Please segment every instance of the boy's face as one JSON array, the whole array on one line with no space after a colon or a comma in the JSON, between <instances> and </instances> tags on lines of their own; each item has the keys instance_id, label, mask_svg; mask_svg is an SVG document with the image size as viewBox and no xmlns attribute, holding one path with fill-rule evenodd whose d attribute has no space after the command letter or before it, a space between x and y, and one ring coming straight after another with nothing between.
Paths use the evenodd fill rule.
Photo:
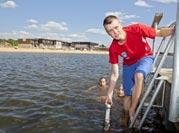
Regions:
<instances>
[{"instance_id":1,"label":"boy's face","mask_svg":"<svg viewBox=\"0 0 179 133\"><path fill-rule=\"evenodd\" d=\"M104 79L101 79L101 86L106 86L106 79L102 78Z\"/></svg>"},{"instance_id":2,"label":"boy's face","mask_svg":"<svg viewBox=\"0 0 179 133\"><path fill-rule=\"evenodd\" d=\"M110 24L105 25L105 29L108 34L114 39L119 40L124 40L125 38L124 32L122 28L122 26L118 19L113 19L112 23Z\"/></svg>"}]
</instances>

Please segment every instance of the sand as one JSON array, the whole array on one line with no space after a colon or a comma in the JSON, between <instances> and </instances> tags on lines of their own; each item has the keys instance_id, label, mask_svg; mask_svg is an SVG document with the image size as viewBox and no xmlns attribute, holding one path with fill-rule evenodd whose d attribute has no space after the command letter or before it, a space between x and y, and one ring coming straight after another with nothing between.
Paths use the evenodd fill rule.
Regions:
<instances>
[{"instance_id":1,"label":"sand","mask_svg":"<svg viewBox=\"0 0 179 133\"><path fill-rule=\"evenodd\" d=\"M67 53L82 54L108 54L108 51L97 51L91 50L93 51L83 50L65 50L55 49L57 50L53 49L48 49L32 48L0 48L0 52L15 52L13 53L17 52L21 53L19 52L35 53Z\"/></svg>"}]
</instances>

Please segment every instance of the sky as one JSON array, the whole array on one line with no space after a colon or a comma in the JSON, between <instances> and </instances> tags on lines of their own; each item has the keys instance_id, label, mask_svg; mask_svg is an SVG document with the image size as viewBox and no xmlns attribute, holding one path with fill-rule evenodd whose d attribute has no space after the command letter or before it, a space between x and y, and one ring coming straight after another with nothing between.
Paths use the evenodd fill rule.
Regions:
<instances>
[{"instance_id":1,"label":"sky","mask_svg":"<svg viewBox=\"0 0 179 133\"><path fill-rule=\"evenodd\" d=\"M108 15L112 14L118 16L124 26L134 23L143 23L151 25L156 12L163 12L163 17L159 25L160 26L165 26L176 20L177 0L0 0L0 39L4 39L35 38L43 38L61 40L70 42L75 41L88 41L97 43L109 46L112 39L106 34L103 25L103 19Z\"/></svg>"}]
</instances>

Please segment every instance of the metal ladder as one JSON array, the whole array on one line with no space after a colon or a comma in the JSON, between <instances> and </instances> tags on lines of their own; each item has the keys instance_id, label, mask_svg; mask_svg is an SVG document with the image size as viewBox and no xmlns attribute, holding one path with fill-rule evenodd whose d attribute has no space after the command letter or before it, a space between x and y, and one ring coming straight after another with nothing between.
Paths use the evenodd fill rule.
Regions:
<instances>
[{"instance_id":1,"label":"metal ladder","mask_svg":"<svg viewBox=\"0 0 179 133\"><path fill-rule=\"evenodd\" d=\"M145 87L146 89L146 91L143 96L137 109L136 110L133 120L130 123L129 128L133 128L136 122L137 118L138 117L141 110L144 105L145 102L147 97L148 97L151 92L153 88L154 82L157 81L158 81L157 87L155 89L154 87L154 92L151 99L150 100L148 106L147 104L147 108L144 113L144 114L141 119L139 125L137 125L137 129L141 129L142 126L146 118L148 113L151 108L158 93L162 85L167 79L167 78L163 76L159 77L158 77L160 70L161 69L166 58L169 52L170 48L174 42L175 34L171 35L164 50L164 54L162 56L160 60L160 62L152 74L152 75L153 76L149 75L150 78L146 79L149 81L150 79L150 81L147 87ZM155 58L154 63L155 64L157 60L162 48L162 44L165 39L164 37L161 42L160 47L159 47Z\"/></svg>"}]
</instances>

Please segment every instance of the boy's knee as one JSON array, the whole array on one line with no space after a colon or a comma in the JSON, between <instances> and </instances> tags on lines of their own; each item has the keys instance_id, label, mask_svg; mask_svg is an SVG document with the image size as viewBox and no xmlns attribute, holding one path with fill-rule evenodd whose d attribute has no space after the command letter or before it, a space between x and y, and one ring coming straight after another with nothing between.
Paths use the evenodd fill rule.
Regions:
<instances>
[{"instance_id":1,"label":"boy's knee","mask_svg":"<svg viewBox=\"0 0 179 133\"><path fill-rule=\"evenodd\" d=\"M135 73L135 78L139 80L143 80L144 78L144 77L143 73L138 72L140 73Z\"/></svg>"}]
</instances>

